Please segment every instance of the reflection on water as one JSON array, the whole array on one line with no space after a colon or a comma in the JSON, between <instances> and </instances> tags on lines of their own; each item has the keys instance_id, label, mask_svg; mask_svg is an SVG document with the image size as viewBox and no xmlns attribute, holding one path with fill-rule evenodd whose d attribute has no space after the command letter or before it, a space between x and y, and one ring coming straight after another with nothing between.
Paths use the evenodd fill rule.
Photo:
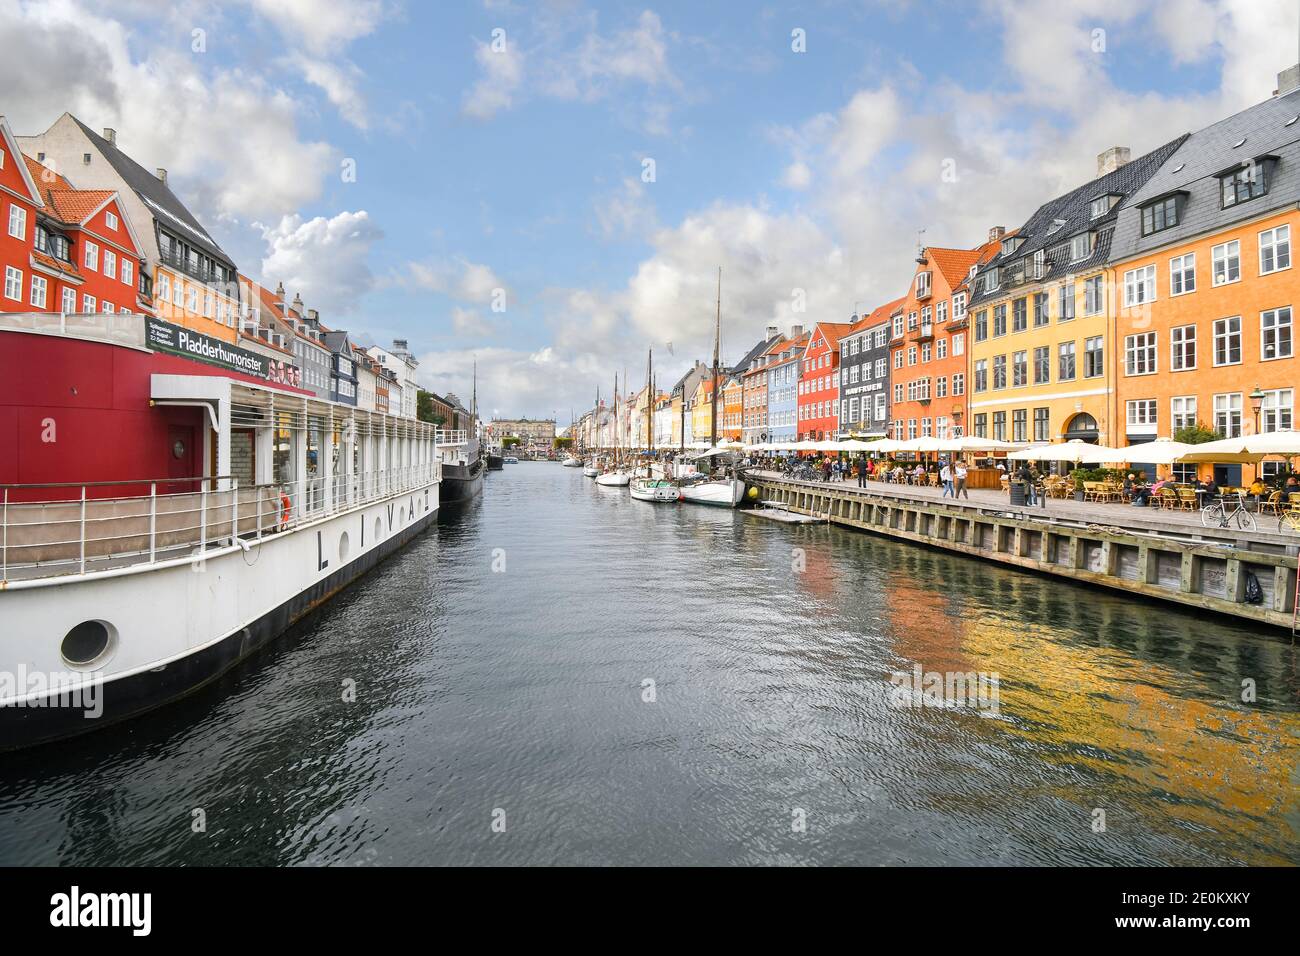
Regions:
<instances>
[{"instance_id":1,"label":"reflection on water","mask_svg":"<svg viewBox=\"0 0 1300 956\"><path fill-rule=\"evenodd\" d=\"M722 510L644 504L556 465L522 463L488 475L486 493L337 599L303 629L194 697L143 719L52 748L0 756L0 862L9 863L1029 863L1297 863L1297 766L1300 699L1295 652L1286 640L1230 623L836 528L778 525ZM996 672L1000 713L891 706L889 675L919 666L935 672ZM496 809L505 811L506 833L490 830ZM1243 681L1254 681L1256 702L1242 703ZM356 702L342 699L345 680L356 684ZM206 832L194 833L195 809L204 811ZM807 831L791 825L802 809Z\"/></svg>"}]
</instances>

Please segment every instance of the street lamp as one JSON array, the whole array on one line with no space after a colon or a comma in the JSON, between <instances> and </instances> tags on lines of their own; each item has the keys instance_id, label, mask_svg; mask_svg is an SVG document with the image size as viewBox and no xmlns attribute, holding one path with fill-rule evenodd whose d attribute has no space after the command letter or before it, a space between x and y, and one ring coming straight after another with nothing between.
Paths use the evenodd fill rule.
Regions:
<instances>
[{"instance_id":1,"label":"street lamp","mask_svg":"<svg viewBox=\"0 0 1300 956\"><path fill-rule=\"evenodd\" d=\"M1248 395L1250 399L1255 421L1255 433L1259 434L1259 418L1265 394L1257 384L1253 392Z\"/></svg>"}]
</instances>

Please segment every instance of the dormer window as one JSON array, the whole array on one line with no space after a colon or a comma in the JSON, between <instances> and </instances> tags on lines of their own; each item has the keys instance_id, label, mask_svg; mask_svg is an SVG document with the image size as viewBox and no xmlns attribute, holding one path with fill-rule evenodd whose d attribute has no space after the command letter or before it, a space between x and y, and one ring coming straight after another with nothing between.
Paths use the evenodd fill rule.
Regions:
<instances>
[{"instance_id":1,"label":"dormer window","mask_svg":"<svg viewBox=\"0 0 1300 956\"><path fill-rule=\"evenodd\" d=\"M995 266L988 270L984 277L984 291L989 292L997 289L1000 283L999 268Z\"/></svg>"},{"instance_id":2,"label":"dormer window","mask_svg":"<svg viewBox=\"0 0 1300 956\"><path fill-rule=\"evenodd\" d=\"M1179 192L1160 197L1141 206L1142 226L1142 234L1145 236L1154 234L1177 225L1180 219L1181 204L1186 194Z\"/></svg>"},{"instance_id":3,"label":"dormer window","mask_svg":"<svg viewBox=\"0 0 1300 956\"><path fill-rule=\"evenodd\" d=\"M918 299L928 297L931 293L931 273L928 271L917 273L916 280L916 295Z\"/></svg>"},{"instance_id":4,"label":"dormer window","mask_svg":"<svg viewBox=\"0 0 1300 956\"><path fill-rule=\"evenodd\" d=\"M1048 230L1048 235L1053 234L1065 226L1067 220L1059 218L1055 218L1052 222Z\"/></svg>"},{"instance_id":5,"label":"dormer window","mask_svg":"<svg viewBox=\"0 0 1300 956\"><path fill-rule=\"evenodd\" d=\"M1105 215L1119 202L1121 197L1117 194L1105 194L1094 199L1091 204L1090 211L1090 218L1095 219Z\"/></svg>"},{"instance_id":6,"label":"dormer window","mask_svg":"<svg viewBox=\"0 0 1300 956\"><path fill-rule=\"evenodd\" d=\"M1002 247L1004 254L1008 256L1014 254L1023 242L1023 239L1018 237L1011 237L1003 240Z\"/></svg>"},{"instance_id":7,"label":"dormer window","mask_svg":"<svg viewBox=\"0 0 1300 956\"><path fill-rule=\"evenodd\" d=\"M1267 194L1268 187L1265 163L1257 162L1244 163L1240 168L1220 176L1221 207L1225 209Z\"/></svg>"},{"instance_id":8,"label":"dormer window","mask_svg":"<svg viewBox=\"0 0 1300 956\"><path fill-rule=\"evenodd\" d=\"M1092 250L1091 233L1081 233L1071 238L1071 261L1076 262L1085 259L1090 255Z\"/></svg>"}]
</instances>

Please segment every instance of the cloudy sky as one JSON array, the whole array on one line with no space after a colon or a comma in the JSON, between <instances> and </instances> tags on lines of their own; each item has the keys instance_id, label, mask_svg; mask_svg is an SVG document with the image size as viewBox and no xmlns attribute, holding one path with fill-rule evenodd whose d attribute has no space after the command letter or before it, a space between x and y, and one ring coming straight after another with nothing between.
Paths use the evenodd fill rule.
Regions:
<instances>
[{"instance_id":1,"label":"cloudy sky","mask_svg":"<svg viewBox=\"0 0 1300 956\"><path fill-rule=\"evenodd\" d=\"M0 109L18 134L42 130L66 109L94 128L115 127L122 146L147 168L167 167L175 186L245 272L300 293L328 324L371 342L408 337L429 387L468 397L471 362L478 360L480 406L489 414L569 417L626 367L637 385L652 346L661 387L709 349L717 267L723 267L723 359L735 359L771 325L838 320L902 294L918 243L970 247L994 224L1016 226L1041 202L1092 177L1098 151L1125 144L1137 154L1270 96L1278 71L1297 61L1300 0L809 0L800 3L417 0L0 0Z\"/></svg>"}]
</instances>

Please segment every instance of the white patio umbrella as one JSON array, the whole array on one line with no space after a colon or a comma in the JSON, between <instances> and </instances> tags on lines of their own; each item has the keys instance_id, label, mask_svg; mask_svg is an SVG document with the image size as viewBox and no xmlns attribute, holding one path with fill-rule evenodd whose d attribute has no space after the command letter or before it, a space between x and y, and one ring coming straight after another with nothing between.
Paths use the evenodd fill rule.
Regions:
<instances>
[{"instance_id":1,"label":"white patio umbrella","mask_svg":"<svg viewBox=\"0 0 1300 956\"><path fill-rule=\"evenodd\" d=\"M1132 445L1119 450L1126 456L1121 460L1126 463L1134 462L1167 465L1180 461L1184 455L1198 446L1177 442L1167 438L1159 438L1154 441Z\"/></svg>"},{"instance_id":2,"label":"white patio umbrella","mask_svg":"<svg viewBox=\"0 0 1300 956\"><path fill-rule=\"evenodd\" d=\"M1190 446L1193 450L1182 456L1181 461L1192 463L1206 462L1229 463L1254 463L1270 456L1281 456L1288 457L1300 455L1300 433L1293 431L1280 431L1232 438Z\"/></svg>"},{"instance_id":3,"label":"white patio umbrella","mask_svg":"<svg viewBox=\"0 0 1300 956\"><path fill-rule=\"evenodd\" d=\"M832 440L822 440L814 443L816 451L834 452L843 450L842 445L843 443Z\"/></svg>"},{"instance_id":4,"label":"white patio umbrella","mask_svg":"<svg viewBox=\"0 0 1300 956\"><path fill-rule=\"evenodd\" d=\"M894 439L885 438L881 440L868 443L871 451L886 454L892 453L900 449L904 442Z\"/></svg>"},{"instance_id":5,"label":"white patio umbrella","mask_svg":"<svg viewBox=\"0 0 1300 956\"><path fill-rule=\"evenodd\" d=\"M944 440L942 450L956 452L977 452L1012 451L1024 448L1026 443L1009 442L995 439L964 435L960 437Z\"/></svg>"},{"instance_id":6,"label":"white patio umbrella","mask_svg":"<svg viewBox=\"0 0 1300 956\"><path fill-rule=\"evenodd\" d=\"M1096 461L1104 461L1109 459L1093 457L1104 447L1091 444L1077 438L1067 442L1050 444L1033 445L1007 454L1008 460L1023 461L1066 461L1076 463L1090 463ZM1105 452L1113 452L1114 449L1105 448Z\"/></svg>"},{"instance_id":7,"label":"white patio umbrella","mask_svg":"<svg viewBox=\"0 0 1300 956\"><path fill-rule=\"evenodd\" d=\"M874 450L880 442L868 442L855 439L847 439L836 443L836 449L845 452L865 452Z\"/></svg>"}]
</instances>

